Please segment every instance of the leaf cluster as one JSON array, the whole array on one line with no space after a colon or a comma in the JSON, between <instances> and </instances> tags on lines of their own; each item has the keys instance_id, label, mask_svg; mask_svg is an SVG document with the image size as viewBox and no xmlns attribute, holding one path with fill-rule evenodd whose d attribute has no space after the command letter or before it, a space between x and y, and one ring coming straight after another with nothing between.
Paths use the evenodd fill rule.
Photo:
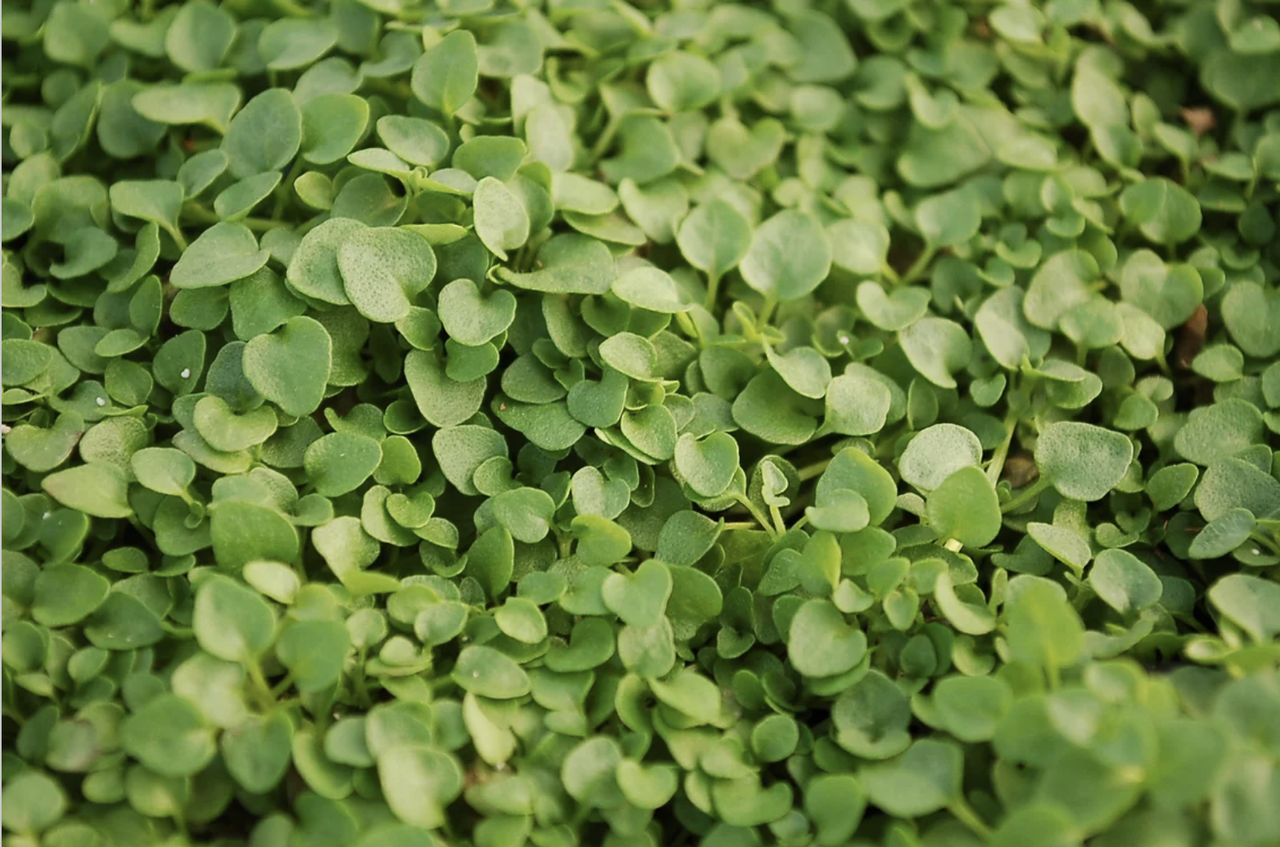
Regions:
<instances>
[{"instance_id":1,"label":"leaf cluster","mask_svg":"<svg viewBox=\"0 0 1280 847\"><path fill-rule=\"evenodd\" d=\"M1271 847L1280 842L1280 241L1280 27L1264 2L782 0L772 3L449 0L37 0L4 8L0 321L4 847L658 847Z\"/></svg>"}]
</instances>

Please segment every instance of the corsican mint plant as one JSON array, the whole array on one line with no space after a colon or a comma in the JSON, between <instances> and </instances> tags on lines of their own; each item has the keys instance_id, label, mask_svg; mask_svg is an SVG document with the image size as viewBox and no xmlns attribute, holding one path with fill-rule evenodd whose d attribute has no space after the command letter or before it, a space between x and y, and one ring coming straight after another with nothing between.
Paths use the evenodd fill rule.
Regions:
<instances>
[{"instance_id":1,"label":"corsican mint plant","mask_svg":"<svg viewBox=\"0 0 1280 847\"><path fill-rule=\"evenodd\" d=\"M1280 240L1280 24L1261 0L958 2L951 0L528 0L30 0L3 7L3 821L5 847L1271 847L1280 844Z\"/></svg>"}]
</instances>

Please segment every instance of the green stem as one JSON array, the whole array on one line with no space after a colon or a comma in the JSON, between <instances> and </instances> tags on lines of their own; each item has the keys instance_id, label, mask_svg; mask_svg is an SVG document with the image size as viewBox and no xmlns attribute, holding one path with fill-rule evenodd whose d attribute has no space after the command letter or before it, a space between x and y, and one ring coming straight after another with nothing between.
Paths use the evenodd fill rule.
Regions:
<instances>
[{"instance_id":1,"label":"green stem","mask_svg":"<svg viewBox=\"0 0 1280 847\"><path fill-rule=\"evenodd\" d=\"M926 244L925 248L917 258L916 260L901 277L901 282L908 284L913 282L923 274L936 254L936 248L931 245Z\"/></svg>"},{"instance_id":2,"label":"green stem","mask_svg":"<svg viewBox=\"0 0 1280 847\"><path fill-rule=\"evenodd\" d=\"M190 221L195 223L212 225L221 222L221 218L201 205L194 203L186 203L182 209L182 214ZM290 226L289 222L249 217L237 220L237 223L241 224L252 230L263 231Z\"/></svg>"},{"instance_id":3,"label":"green stem","mask_svg":"<svg viewBox=\"0 0 1280 847\"><path fill-rule=\"evenodd\" d=\"M1163 350L1156 353L1155 360L1158 366L1165 376L1172 377L1172 372Z\"/></svg>"},{"instance_id":4,"label":"green stem","mask_svg":"<svg viewBox=\"0 0 1280 847\"><path fill-rule=\"evenodd\" d=\"M1001 506L1002 513L1008 513L1019 509L1036 498L1040 493L1050 486L1051 482L1047 477L1041 476L1035 483L1024 489L1010 500Z\"/></svg>"},{"instance_id":5,"label":"green stem","mask_svg":"<svg viewBox=\"0 0 1280 847\"><path fill-rule=\"evenodd\" d=\"M172 238L181 251L185 252L188 246L188 242L177 225L170 227L166 226L164 229Z\"/></svg>"},{"instance_id":6,"label":"green stem","mask_svg":"<svg viewBox=\"0 0 1280 847\"><path fill-rule=\"evenodd\" d=\"M283 16L303 18L313 16L313 11L291 0L273 0L272 4Z\"/></svg>"},{"instance_id":7,"label":"green stem","mask_svg":"<svg viewBox=\"0 0 1280 847\"><path fill-rule=\"evenodd\" d=\"M766 325L778 303L777 299L772 294L765 297L764 303L758 317L757 326L762 327Z\"/></svg>"},{"instance_id":8,"label":"green stem","mask_svg":"<svg viewBox=\"0 0 1280 847\"><path fill-rule=\"evenodd\" d=\"M811 464L799 469L797 472L800 482L804 482L820 476L826 469L833 459L829 458L828 459Z\"/></svg>"},{"instance_id":9,"label":"green stem","mask_svg":"<svg viewBox=\"0 0 1280 847\"><path fill-rule=\"evenodd\" d=\"M1005 418L1004 425L1006 434L1004 439L993 455L987 469L987 476L993 486L997 484L1006 461L1013 437L1015 433L1018 419L1016 414L1011 413Z\"/></svg>"},{"instance_id":10,"label":"green stem","mask_svg":"<svg viewBox=\"0 0 1280 847\"><path fill-rule=\"evenodd\" d=\"M271 694L273 701L278 700L279 696L289 689L293 682L293 678L292 673L288 673L275 687L271 689Z\"/></svg>"},{"instance_id":11,"label":"green stem","mask_svg":"<svg viewBox=\"0 0 1280 847\"><path fill-rule=\"evenodd\" d=\"M984 840L990 838L992 830L980 817L964 797L956 797L947 808L954 816Z\"/></svg>"},{"instance_id":12,"label":"green stem","mask_svg":"<svg viewBox=\"0 0 1280 847\"><path fill-rule=\"evenodd\" d=\"M787 530L785 523L779 508L775 505L770 505L769 508L775 530L778 536L785 534Z\"/></svg>"},{"instance_id":13,"label":"green stem","mask_svg":"<svg viewBox=\"0 0 1280 847\"><path fill-rule=\"evenodd\" d=\"M749 511L761 528L769 534L772 538L776 538L777 535L772 526L769 517L765 516L746 495L738 494L734 498Z\"/></svg>"},{"instance_id":14,"label":"green stem","mask_svg":"<svg viewBox=\"0 0 1280 847\"><path fill-rule=\"evenodd\" d=\"M285 210L293 183L300 174L305 163L301 156L296 156L293 164L276 191L276 200L271 219L275 221L279 221Z\"/></svg>"},{"instance_id":15,"label":"green stem","mask_svg":"<svg viewBox=\"0 0 1280 847\"><path fill-rule=\"evenodd\" d=\"M364 78L361 86L373 92L407 100L413 97L412 91L408 83L394 83L384 79L376 78Z\"/></svg>"},{"instance_id":16,"label":"green stem","mask_svg":"<svg viewBox=\"0 0 1280 847\"><path fill-rule=\"evenodd\" d=\"M1253 541L1261 546L1265 547L1274 554L1280 554L1280 547L1262 532L1254 532L1249 536L1249 540Z\"/></svg>"},{"instance_id":17,"label":"green stem","mask_svg":"<svg viewBox=\"0 0 1280 847\"><path fill-rule=\"evenodd\" d=\"M705 305L708 311L712 311L716 301L721 277L718 273L708 273L708 281Z\"/></svg>"},{"instance_id":18,"label":"green stem","mask_svg":"<svg viewBox=\"0 0 1280 847\"><path fill-rule=\"evenodd\" d=\"M246 664L251 684L251 693L258 702L259 707L265 711L269 710L275 705L276 699L272 694L270 686L265 677L260 665L256 659L251 659Z\"/></svg>"},{"instance_id":19,"label":"green stem","mask_svg":"<svg viewBox=\"0 0 1280 847\"><path fill-rule=\"evenodd\" d=\"M614 116L611 116L605 126L592 149L590 155L590 162L593 164L599 160L609 148L621 124L621 120Z\"/></svg>"},{"instance_id":20,"label":"green stem","mask_svg":"<svg viewBox=\"0 0 1280 847\"><path fill-rule=\"evenodd\" d=\"M722 528L724 531L741 530L747 530L749 531L756 530L760 527L756 521L731 521L724 523Z\"/></svg>"}]
</instances>

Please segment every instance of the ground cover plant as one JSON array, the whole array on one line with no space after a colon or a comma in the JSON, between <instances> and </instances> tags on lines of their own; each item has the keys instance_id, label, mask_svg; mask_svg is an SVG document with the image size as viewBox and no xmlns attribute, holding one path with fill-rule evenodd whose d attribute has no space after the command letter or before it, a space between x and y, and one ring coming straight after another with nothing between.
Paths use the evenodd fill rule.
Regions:
<instances>
[{"instance_id":1,"label":"ground cover plant","mask_svg":"<svg viewBox=\"0 0 1280 847\"><path fill-rule=\"evenodd\" d=\"M779 0L773 3L445 0L6 1L3 11L3 822L5 847L574 847L872 847L1273 847L1280 842L1280 461L1280 301L1276 232L1280 173L1280 27L1266 2Z\"/></svg>"}]
</instances>

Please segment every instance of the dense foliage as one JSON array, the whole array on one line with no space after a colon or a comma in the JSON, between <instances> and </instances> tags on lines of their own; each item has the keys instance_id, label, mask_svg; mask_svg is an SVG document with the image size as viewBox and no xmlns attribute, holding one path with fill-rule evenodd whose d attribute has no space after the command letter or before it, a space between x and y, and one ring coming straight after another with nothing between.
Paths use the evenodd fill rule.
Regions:
<instances>
[{"instance_id":1,"label":"dense foliage","mask_svg":"<svg viewBox=\"0 0 1280 847\"><path fill-rule=\"evenodd\" d=\"M522 847L843 847L1273 847L1280 842L1280 460L1280 247L1280 28L1265 2L778 0L772 4L603 0L222 0L18 0L3 8L3 821L6 847Z\"/></svg>"}]
</instances>

